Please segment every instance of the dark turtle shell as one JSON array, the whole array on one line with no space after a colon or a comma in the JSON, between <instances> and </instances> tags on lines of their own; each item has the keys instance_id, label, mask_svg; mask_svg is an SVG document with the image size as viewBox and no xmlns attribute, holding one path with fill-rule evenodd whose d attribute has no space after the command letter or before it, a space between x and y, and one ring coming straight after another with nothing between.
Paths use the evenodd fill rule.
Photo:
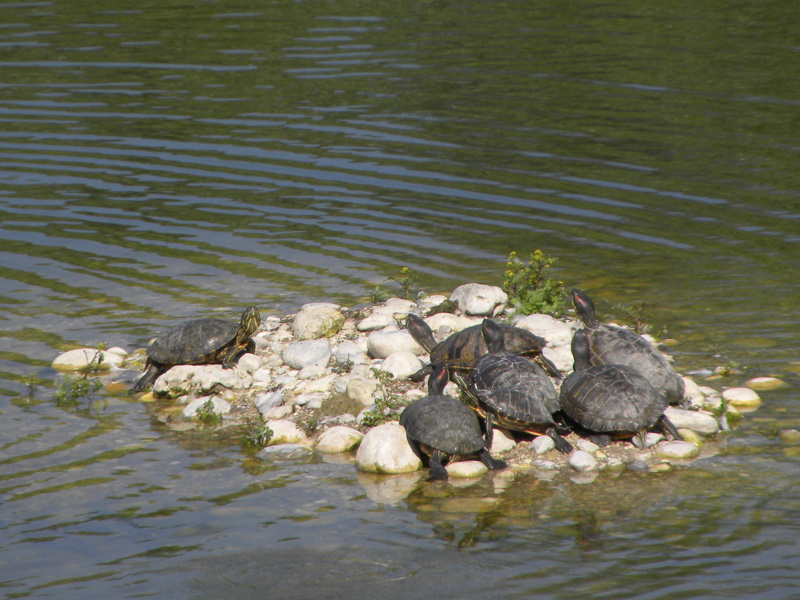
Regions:
<instances>
[{"instance_id":1,"label":"dark turtle shell","mask_svg":"<svg viewBox=\"0 0 800 600\"><path fill-rule=\"evenodd\" d=\"M447 474L442 464L444 458L456 459L476 454L490 469L503 468L505 463L493 459L485 448L483 434L476 413L456 399L442 393L448 379L448 373L445 367L440 366L431 374L429 382L429 395L413 402L405 408L400 417L400 424L405 428L409 442L418 454L420 450L431 457L430 463L432 480L446 478Z\"/></svg>"},{"instance_id":2,"label":"dark turtle shell","mask_svg":"<svg viewBox=\"0 0 800 600\"><path fill-rule=\"evenodd\" d=\"M452 373L468 373L472 370L475 360L488 352L482 333L482 324L471 326L451 335L441 343L437 343L428 324L418 316L409 313L406 324L408 331L419 345L429 352L431 365L445 364ZM502 331L505 351L511 354L528 357L541 362L545 369L554 376L559 377L560 373L553 363L542 355L542 350L546 344L545 340L527 330L502 323L496 323L497 327Z\"/></svg>"},{"instance_id":3,"label":"dark turtle shell","mask_svg":"<svg viewBox=\"0 0 800 600\"><path fill-rule=\"evenodd\" d=\"M632 331L612 325L600 323L596 318L594 304L581 290L573 289L570 294L572 302L582 322L589 339L589 360L592 365L610 364L623 365L629 367L647 379L654 388L663 393L670 404L678 404L684 396L685 384L681 376L676 373L665 357L646 340Z\"/></svg>"},{"instance_id":4,"label":"dark turtle shell","mask_svg":"<svg viewBox=\"0 0 800 600\"><path fill-rule=\"evenodd\" d=\"M582 330L576 333L573 339L572 348L575 360L575 371L566 377L561 386L560 397L562 410L573 420L588 430L607 433L616 432L634 433L652 428L661 419L668 405L663 394L659 393L643 376L625 365L598 365L590 366L588 362L589 342L586 332Z\"/></svg>"},{"instance_id":5,"label":"dark turtle shell","mask_svg":"<svg viewBox=\"0 0 800 600\"><path fill-rule=\"evenodd\" d=\"M542 368L524 358L504 351L504 335L497 323L487 319L482 323L482 331L489 353L476 360L472 375L472 384L466 394L474 399L476 410L487 419L487 435L493 421L504 428L535 434L546 434L551 436L561 452L572 451L572 446L556 432L553 414L560 409L558 394L554 385Z\"/></svg>"},{"instance_id":6,"label":"dark turtle shell","mask_svg":"<svg viewBox=\"0 0 800 600\"><path fill-rule=\"evenodd\" d=\"M211 318L191 320L173 327L156 339L147 349L148 358L144 375L132 386L132 391L137 392L146 389L164 372L174 365L185 364L205 364L219 362L226 368L231 367L233 359L249 344L250 338L260 323L260 315L256 307L249 307L243 312L239 323L221 319Z\"/></svg>"}]
</instances>

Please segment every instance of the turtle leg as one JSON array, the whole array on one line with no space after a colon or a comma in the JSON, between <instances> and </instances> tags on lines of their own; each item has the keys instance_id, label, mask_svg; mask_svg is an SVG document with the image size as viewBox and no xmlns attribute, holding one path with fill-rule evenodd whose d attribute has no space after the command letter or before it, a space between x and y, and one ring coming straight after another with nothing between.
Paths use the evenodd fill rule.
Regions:
<instances>
[{"instance_id":1,"label":"turtle leg","mask_svg":"<svg viewBox=\"0 0 800 600\"><path fill-rule=\"evenodd\" d=\"M542 354L539 354L535 360L546 372L550 376L557 379L561 379L563 376L562 374L553 362L551 361Z\"/></svg>"},{"instance_id":2,"label":"turtle leg","mask_svg":"<svg viewBox=\"0 0 800 600\"><path fill-rule=\"evenodd\" d=\"M137 393L145 390L151 387L155 381L164 371L164 369L154 364L148 360L144 373L134 384L131 388L131 393Z\"/></svg>"},{"instance_id":3,"label":"turtle leg","mask_svg":"<svg viewBox=\"0 0 800 600\"><path fill-rule=\"evenodd\" d=\"M424 381L425 377L432 372L432 365L429 365L422 368L416 372L410 375L409 379L415 382L420 382Z\"/></svg>"},{"instance_id":4,"label":"turtle leg","mask_svg":"<svg viewBox=\"0 0 800 600\"><path fill-rule=\"evenodd\" d=\"M243 349L243 347L233 343L230 348L225 351L222 357L221 363L223 368L229 369L234 367L233 361L236 357Z\"/></svg>"},{"instance_id":5,"label":"turtle leg","mask_svg":"<svg viewBox=\"0 0 800 600\"><path fill-rule=\"evenodd\" d=\"M484 464L491 470L503 469L507 467L507 464L503 461L492 457L488 450L484 449L479 455L479 460Z\"/></svg>"},{"instance_id":6,"label":"turtle leg","mask_svg":"<svg viewBox=\"0 0 800 600\"><path fill-rule=\"evenodd\" d=\"M555 443L556 449L563 453L567 454L572 452L573 446L565 439L558 432L555 427L549 427L545 432Z\"/></svg>"},{"instance_id":7,"label":"turtle leg","mask_svg":"<svg viewBox=\"0 0 800 600\"><path fill-rule=\"evenodd\" d=\"M646 442L647 429L640 429L635 433L634 438L639 440L640 447L643 451L647 447Z\"/></svg>"},{"instance_id":8,"label":"turtle leg","mask_svg":"<svg viewBox=\"0 0 800 600\"><path fill-rule=\"evenodd\" d=\"M670 435L673 439L677 440L681 440L682 438L676 426L670 421L666 415L662 415L657 422L661 429L664 433Z\"/></svg>"},{"instance_id":9,"label":"turtle leg","mask_svg":"<svg viewBox=\"0 0 800 600\"><path fill-rule=\"evenodd\" d=\"M443 454L438 450L434 450L430 457L429 463L431 474L429 478L430 481L447 479L448 475L446 470L442 463L443 459Z\"/></svg>"},{"instance_id":10,"label":"turtle leg","mask_svg":"<svg viewBox=\"0 0 800 600\"><path fill-rule=\"evenodd\" d=\"M487 413L485 417L485 446L487 450L491 450L493 442L493 418L491 414Z\"/></svg>"}]
</instances>

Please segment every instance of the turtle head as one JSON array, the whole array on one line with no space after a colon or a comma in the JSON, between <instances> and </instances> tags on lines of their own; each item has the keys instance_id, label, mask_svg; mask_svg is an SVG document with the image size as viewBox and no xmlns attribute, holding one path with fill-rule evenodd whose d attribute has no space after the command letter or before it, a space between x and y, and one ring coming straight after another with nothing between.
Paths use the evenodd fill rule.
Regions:
<instances>
[{"instance_id":1,"label":"turtle head","mask_svg":"<svg viewBox=\"0 0 800 600\"><path fill-rule=\"evenodd\" d=\"M591 299L583 292L577 288L573 288L570 293L571 302L583 324L588 327L594 326L598 324L596 317L595 308Z\"/></svg>"},{"instance_id":2,"label":"turtle head","mask_svg":"<svg viewBox=\"0 0 800 600\"><path fill-rule=\"evenodd\" d=\"M504 332L497 323L489 319L484 319L481 328L481 332L489 353L505 352L505 345Z\"/></svg>"},{"instance_id":3,"label":"turtle head","mask_svg":"<svg viewBox=\"0 0 800 600\"><path fill-rule=\"evenodd\" d=\"M239 329L237 333L237 338L244 340L252 336L257 329L261 322L261 319L259 311L256 306L250 306L244 310L241 317Z\"/></svg>"},{"instance_id":4,"label":"turtle head","mask_svg":"<svg viewBox=\"0 0 800 600\"><path fill-rule=\"evenodd\" d=\"M436 396L443 395L444 391L449 379L449 375L447 365L441 364L436 366L429 377L428 386L428 393L432 396Z\"/></svg>"},{"instance_id":5,"label":"turtle head","mask_svg":"<svg viewBox=\"0 0 800 600\"><path fill-rule=\"evenodd\" d=\"M589 358L590 352L590 344L588 336L585 330L581 329L574 334L571 344L571 348L574 360L573 371L580 371L589 368L590 364Z\"/></svg>"}]
</instances>

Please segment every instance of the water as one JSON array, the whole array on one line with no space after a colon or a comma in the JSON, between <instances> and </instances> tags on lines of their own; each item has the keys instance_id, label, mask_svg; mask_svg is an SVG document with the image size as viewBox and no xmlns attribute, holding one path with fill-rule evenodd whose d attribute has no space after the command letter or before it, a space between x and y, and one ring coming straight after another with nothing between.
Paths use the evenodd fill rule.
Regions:
<instances>
[{"instance_id":1,"label":"water","mask_svg":"<svg viewBox=\"0 0 800 600\"><path fill-rule=\"evenodd\" d=\"M223 3L140 2L135 7L109 2L20 2L0 6L0 449L0 588L7 597L146 598L466 598L792 598L797 596L797 453L776 440L777 430L798 426L798 259L800 188L797 173L798 50L789 3L566 3ZM395 502L350 465L321 462L275 465L255 463L229 438L171 433L134 399L104 395L71 409L53 402L60 379L48 366L57 353L80 344L138 348L171 322L196 315L237 315L246 304L280 316L316 299L355 304L407 265L426 291L448 291L467 280L499 284L507 252L538 249L558 257L556 276L593 294L602 316L614 302L646 303L653 322L681 342L672 350L682 372L735 362L746 372L723 383L733 386L749 375L777 375L792 387L764 394L765 403L695 466L661 475L600 476L594 483L499 477L466 488L425 486ZM29 395L26 375L45 381Z\"/></svg>"}]
</instances>

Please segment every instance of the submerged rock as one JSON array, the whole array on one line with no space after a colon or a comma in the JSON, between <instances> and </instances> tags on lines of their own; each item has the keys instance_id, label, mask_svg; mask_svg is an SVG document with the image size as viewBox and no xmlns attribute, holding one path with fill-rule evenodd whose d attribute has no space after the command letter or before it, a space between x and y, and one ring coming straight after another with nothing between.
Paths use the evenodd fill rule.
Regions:
<instances>
[{"instance_id":1,"label":"submerged rock","mask_svg":"<svg viewBox=\"0 0 800 600\"><path fill-rule=\"evenodd\" d=\"M723 391L722 398L727 401L732 405L740 409L750 409L757 408L761 403L761 398L754 390L744 387L738 387L736 388L730 388Z\"/></svg>"},{"instance_id":2,"label":"submerged rock","mask_svg":"<svg viewBox=\"0 0 800 600\"><path fill-rule=\"evenodd\" d=\"M684 441L670 441L658 444L655 448L656 455L662 458L673 459L687 459L695 457L699 454L699 449L695 444Z\"/></svg>"},{"instance_id":3,"label":"submerged rock","mask_svg":"<svg viewBox=\"0 0 800 600\"><path fill-rule=\"evenodd\" d=\"M81 348L68 351L57 356L53 361L51 365L54 369L61 371L73 371L86 368L109 369L112 365L116 367L120 366L124 361L125 357L115 352L101 350L90 348Z\"/></svg>"}]
</instances>

